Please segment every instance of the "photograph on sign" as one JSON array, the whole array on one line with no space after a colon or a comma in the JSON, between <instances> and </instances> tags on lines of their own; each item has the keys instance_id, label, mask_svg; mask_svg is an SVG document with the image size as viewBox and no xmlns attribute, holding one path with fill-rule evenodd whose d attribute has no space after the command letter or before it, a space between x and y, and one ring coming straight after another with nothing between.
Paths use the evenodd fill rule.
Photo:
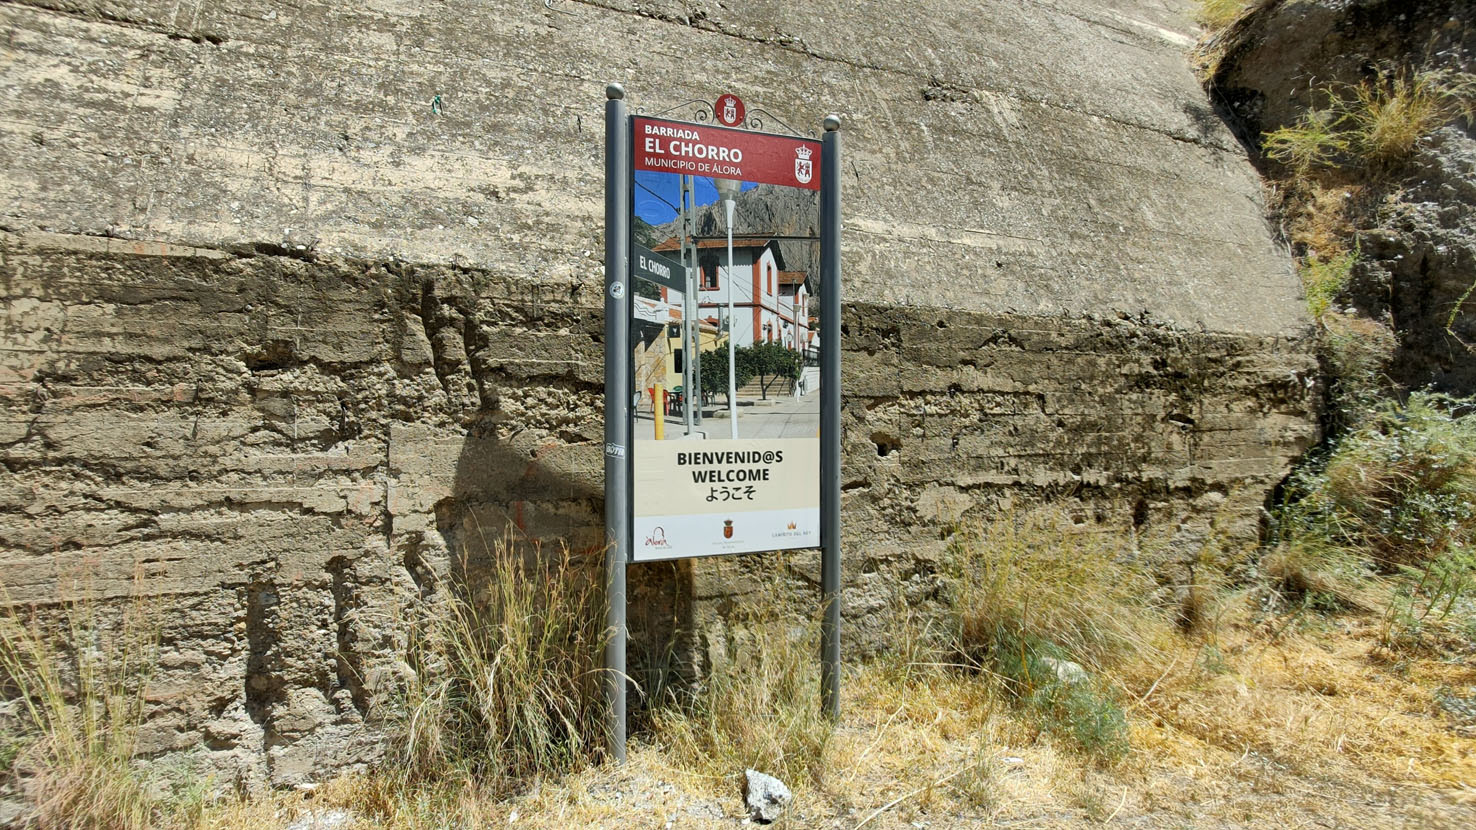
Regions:
<instances>
[{"instance_id":1,"label":"photograph on sign","mask_svg":"<svg viewBox=\"0 0 1476 830\"><path fill-rule=\"evenodd\" d=\"M819 546L820 373L819 366L819 141L641 117L633 118L631 250L633 405L633 558L637 561Z\"/></svg>"}]
</instances>

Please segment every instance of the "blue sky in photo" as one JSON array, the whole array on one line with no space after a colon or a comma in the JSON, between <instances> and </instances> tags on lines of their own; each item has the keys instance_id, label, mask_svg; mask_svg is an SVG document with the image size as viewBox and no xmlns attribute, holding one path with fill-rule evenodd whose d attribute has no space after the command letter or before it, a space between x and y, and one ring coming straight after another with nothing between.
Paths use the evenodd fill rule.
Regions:
<instances>
[{"instance_id":1,"label":"blue sky in photo","mask_svg":"<svg viewBox=\"0 0 1476 830\"><path fill-rule=\"evenodd\" d=\"M676 216L680 202L679 174L653 171L636 171L634 193L635 215L654 226L672 221ZM695 177L695 200L698 207L718 201L717 191L710 177ZM742 182L742 191L752 190L758 184L751 182Z\"/></svg>"}]
</instances>

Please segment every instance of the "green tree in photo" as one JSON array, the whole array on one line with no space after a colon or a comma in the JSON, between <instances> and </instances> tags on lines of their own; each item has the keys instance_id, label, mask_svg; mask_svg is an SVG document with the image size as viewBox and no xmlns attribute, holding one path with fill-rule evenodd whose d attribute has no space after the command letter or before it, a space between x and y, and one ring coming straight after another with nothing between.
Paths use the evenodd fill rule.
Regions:
<instances>
[{"instance_id":1,"label":"green tree in photo","mask_svg":"<svg viewBox=\"0 0 1476 830\"><path fill-rule=\"evenodd\" d=\"M767 399L767 393L776 380L797 380L802 367L802 360L798 353L778 343L761 343L737 350L737 365L740 369L747 368L748 377L757 376L760 382L762 399Z\"/></svg>"},{"instance_id":2,"label":"green tree in photo","mask_svg":"<svg viewBox=\"0 0 1476 830\"><path fill-rule=\"evenodd\" d=\"M717 349L702 352L700 364L701 387L705 399L711 400L721 392L725 397L728 386L728 350L725 340ZM745 350L739 348L738 353L739 357L735 364L735 382L737 387L742 388L752 377L754 372L742 356Z\"/></svg>"}]
</instances>

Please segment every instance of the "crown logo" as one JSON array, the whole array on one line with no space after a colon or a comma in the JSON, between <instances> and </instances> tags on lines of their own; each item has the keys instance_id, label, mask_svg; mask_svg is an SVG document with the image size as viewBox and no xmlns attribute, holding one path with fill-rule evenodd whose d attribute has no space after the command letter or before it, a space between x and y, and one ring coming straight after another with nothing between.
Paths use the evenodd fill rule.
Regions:
<instances>
[{"instance_id":1,"label":"crown logo","mask_svg":"<svg viewBox=\"0 0 1476 830\"><path fill-rule=\"evenodd\" d=\"M803 145L796 148L796 153L799 159L804 160L809 160L812 154L812 148Z\"/></svg>"},{"instance_id":2,"label":"crown logo","mask_svg":"<svg viewBox=\"0 0 1476 830\"><path fill-rule=\"evenodd\" d=\"M795 522L789 522L787 528L789 530L795 530L797 526Z\"/></svg>"}]
</instances>

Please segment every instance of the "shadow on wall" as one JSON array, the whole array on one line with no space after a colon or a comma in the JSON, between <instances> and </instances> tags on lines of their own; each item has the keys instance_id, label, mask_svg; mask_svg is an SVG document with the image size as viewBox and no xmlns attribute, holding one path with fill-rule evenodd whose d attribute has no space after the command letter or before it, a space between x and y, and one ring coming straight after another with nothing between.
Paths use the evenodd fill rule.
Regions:
<instances>
[{"instance_id":1,"label":"shadow on wall","mask_svg":"<svg viewBox=\"0 0 1476 830\"><path fill-rule=\"evenodd\" d=\"M445 544L443 565L450 589L466 597L485 597L495 573L495 555L500 545L510 546L525 558L542 557L546 565L568 547L576 567L603 586L604 541L602 477L598 471L569 462L570 445L527 446L516 437L500 437L496 418L486 415L469 427L457 461L451 496L435 504L435 527ZM694 610L690 561L633 564L628 571L628 604L630 696L633 711L667 684L692 678L699 663L694 642ZM423 592L434 591L434 565L426 561L419 545L405 548L405 565Z\"/></svg>"}]
</instances>

